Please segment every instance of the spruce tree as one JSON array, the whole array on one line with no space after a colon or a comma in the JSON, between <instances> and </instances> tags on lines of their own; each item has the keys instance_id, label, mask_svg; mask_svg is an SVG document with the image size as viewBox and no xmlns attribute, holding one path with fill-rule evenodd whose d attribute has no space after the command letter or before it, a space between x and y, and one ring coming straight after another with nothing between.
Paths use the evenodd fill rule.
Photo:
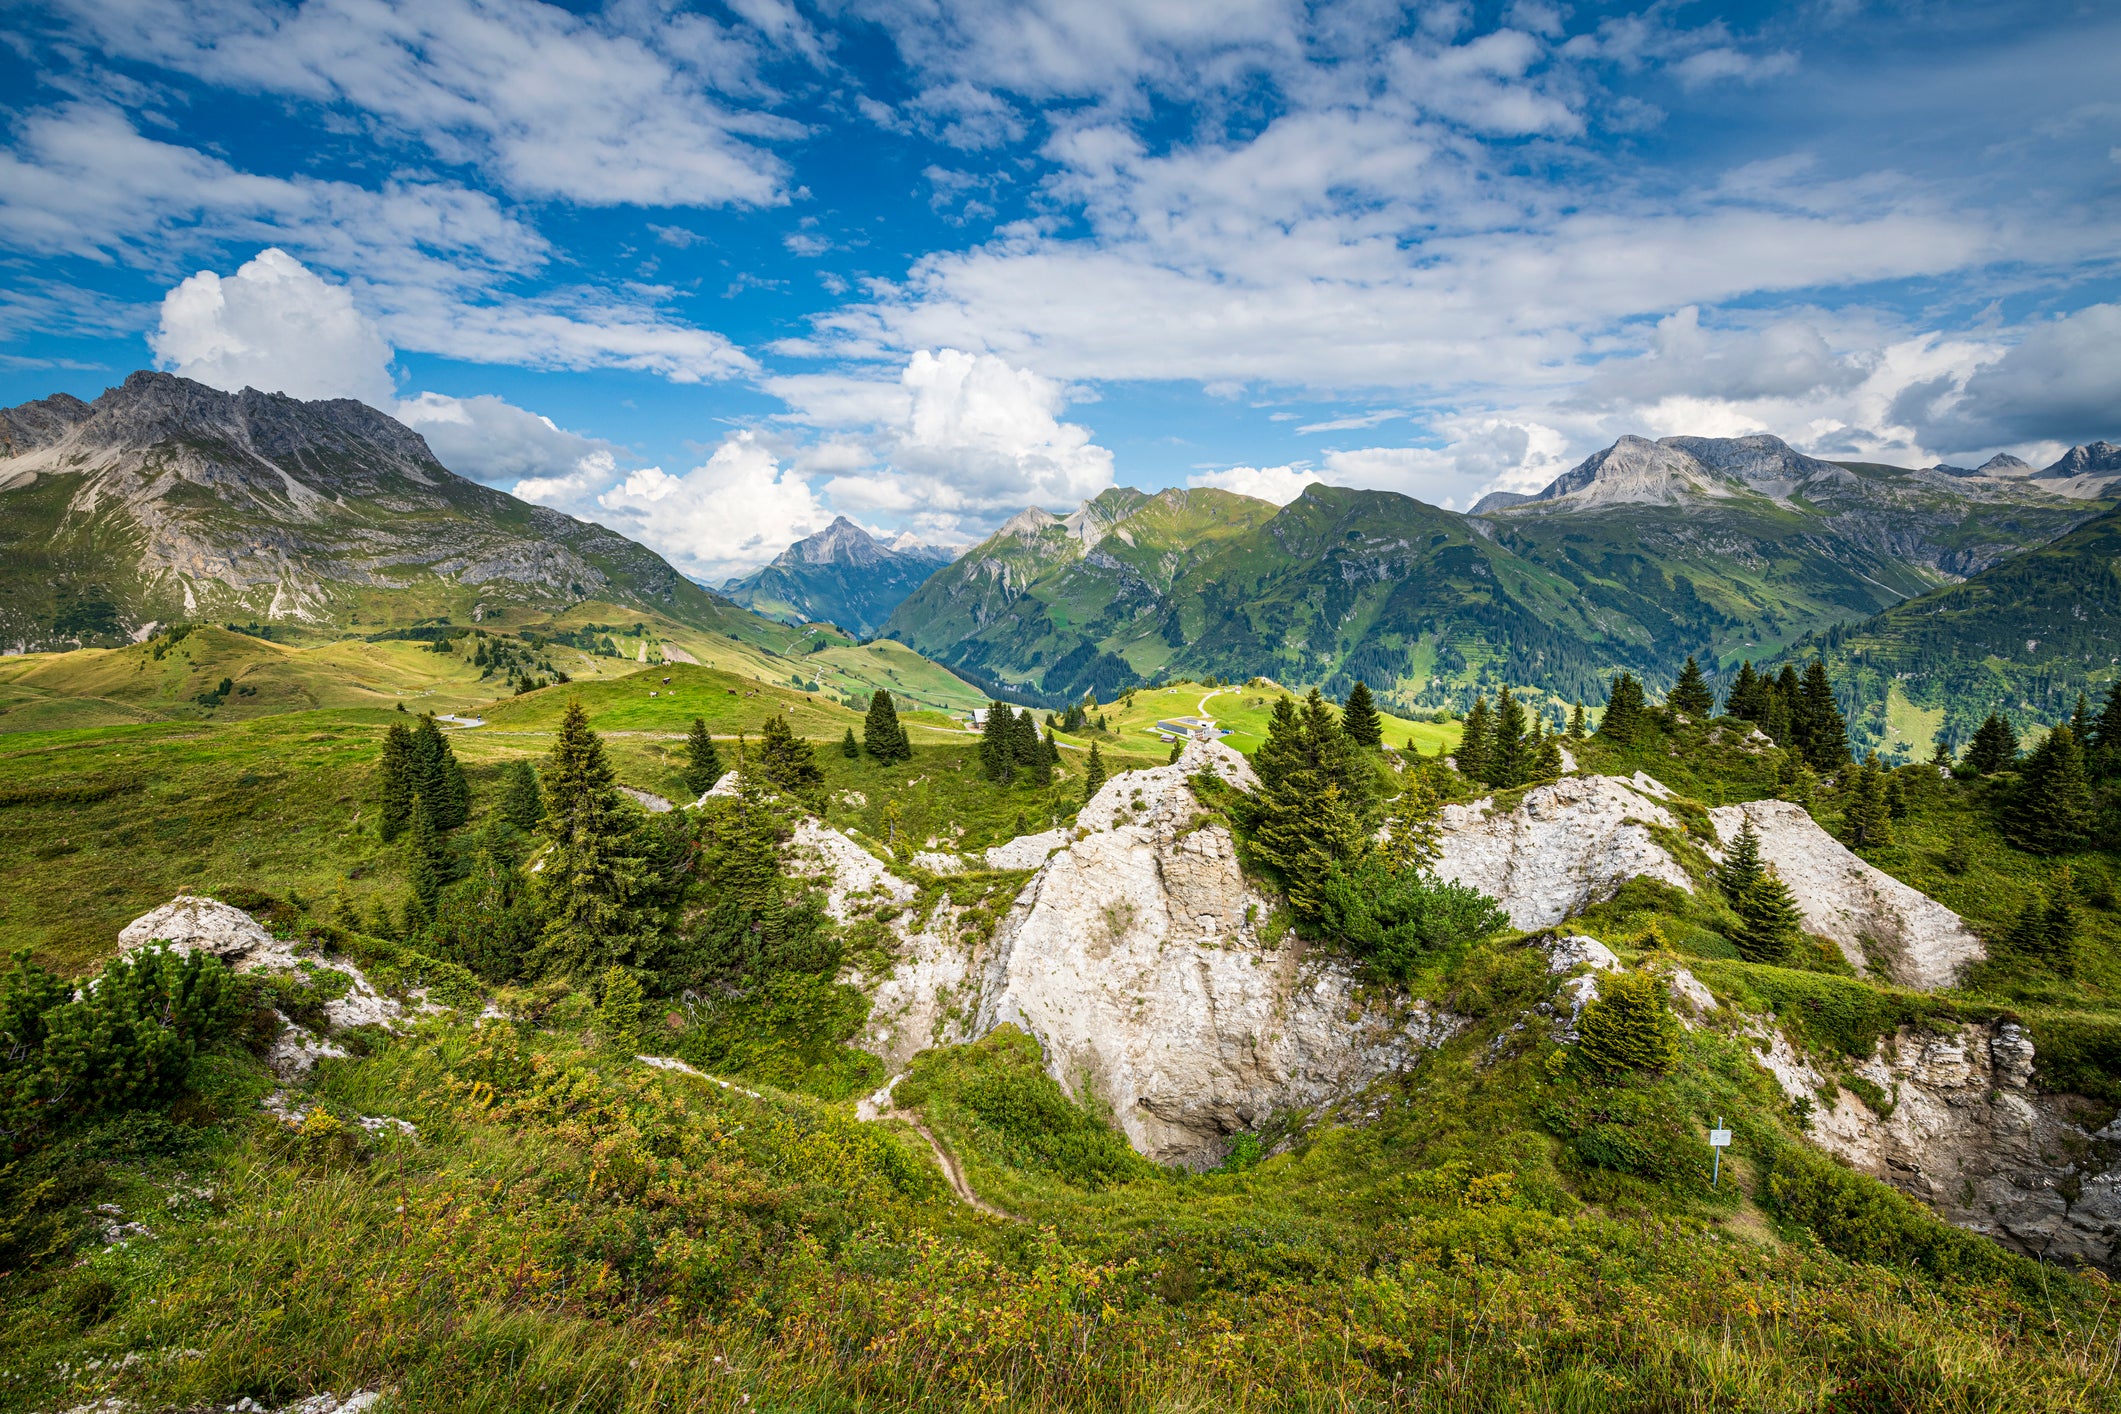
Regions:
<instances>
[{"instance_id":1,"label":"spruce tree","mask_svg":"<svg viewBox=\"0 0 2121 1414\"><path fill-rule=\"evenodd\" d=\"M888 691L880 689L873 693L864 723L863 742L872 757L885 764L909 760L912 754L909 739L897 715L894 701Z\"/></svg>"},{"instance_id":2,"label":"spruce tree","mask_svg":"<svg viewBox=\"0 0 2121 1414\"><path fill-rule=\"evenodd\" d=\"M1528 777L1525 735L1526 719L1523 708L1506 685L1498 696L1494 724L1487 754L1485 780L1489 785L1506 789L1523 783Z\"/></svg>"},{"instance_id":3,"label":"spruce tree","mask_svg":"<svg viewBox=\"0 0 2121 1414\"><path fill-rule=\"evenodd\" d=\"M2043 966L2066 978L2075 972L2081 920L2072 873L2066 868L2057 870L2044 897L2029 901L2000 941L1998 952Z\"/></svg>"},{"instance_id":4,"label":"spruce tree","mask_svg":"<svg viewBox=\"0 0 2121 1414\"><path fill-rule=\"evenodd\" d=\"M1726 713L1730 716L1760 724L1766 716L1768 685L1756 672L1750 660L1744 660L1726 698Z\"/></svg>"},{"instance_id":5,"label":"spruce tree","mask_svg":"<svg viewBox=\"0 0 2121 1414\"><path fill-rule=\"evenodd\" d=\"M716 784L724 773L724 768L717 748L702 717L695 716L688 734L686 746L688 762L682 777L687 789L696 797L703 795Z\"/></svg>"},{"instance_id":6,"label":"spruce tree","mask_svg":"<svg viewBox=\"0 0 2121 1414\"><path fill-rule=\"evenodd\" d=\"M1599 996L1585 1007L1579 1023L1579 1043L1575 1050L1575 1062L1594 1075L1616 1079L1638 1072L1657 1074L1675 1068L1680 1059L1678 1019L1671 1012L1663 984L1649 972L1607 972L1598 977Z\"/></svg>"},{"instance_id":7,"label":"spruce tree","mask_svg":"<svg viewBox=\"0 0 2121 1414\"><path fill-rule=\"evenodd\" d=\"M1529 764L1528 780L1545 781L1557 779L1563 774L1564 762L1557 734L1548 729L1542 720L1535 718L1531 743L1527 753Z\"/></svg>"},{"instance_id":8,"label":"spruce tree","mask_svg":"<svg viewBox=\"0 0 2121 1414\"><path fill-rule=\"evenodd\" d=\"M446 879L447 859L439 832L434 826L425 796L416 798L407 839L408 876L413 895L418 900L424 915L431 919Z\"/></svg>"},{"instance_id":9,"label":"spruce tree","mask_svg":"<svg viewBox=\"0 0 2121 1414\"><path fill-rule=\"evenodd\" d=\"M1469 780L1480 782L1486 779L1491 733L1491 713L1484 696L1477 694L1464 722L1461 740L1456 749L1454 758L1458 772Z\"/></svg>"},{"instance_id":10,"label":"spruce tree","mask_svg":"<svg viewBox=\"0 0 2121 1414\"><path fill-rule=\"evenodd\" d=\"M1744 961L1779 966L1787 962L1802 932L1802 914L1788 888L1771 866L1766 866L1735 902L1741 925L1733 942Z\"/></svg>"},{"instance_id":11,"label":"spruce tree","mask_svg":"<svg viewBox=\"0 0 2121 1414\"><path fill-rule=\"evenodd\" d=\"M777 713L762 723L757 770L762 780L800 799L808 800L818 793L824 782L823 770L817 765L814 748L810 742L794 733L785 715Z\"/></svg>"},{"instance_id":12,"label":"spruce tree","mask_svg":"<svg viewBox=\"0 0 2121 1414\"><path fill-rule=\"evenodd\" d=\"M509 768L501 809L502 818L517 828L526 831L534 829L543 813L543 803L535 770L528 760L519 760Z\"/></svg>"},{"instance_id":13,"label":"spruce tree","mask_svg":"<svg viewBox=\"0 0 2121 1414\"><path fill-rule=\"evenodd\" d=\"M1375 799L1375 775L1371 757L1347 738L1331 708L1314 688L1300 710L1278 704L1265 741L1254 759L1263 784L1245 806L1251 827L1250 851L1254 859L1278 879L1291 900L1292 908L1308 928L1316 921L1326 879L1334 863L1356 857L1367 841Z\"/></svg>"},{"instance_id":14,"label":"spruce tree","mask_svg":"<svg viewBox=\"0 0 2121 1414\"><path fill-rule=\"evenodd\" d=\"M1714 713L1714 696L1695 658L1689 655L1673 687L1666 697L1667 707L1696 720L1705 720Z\"/></svg>"},{"instance_id":15,"label":"spruce tree","mask_svg":"<svg viewBox=\"0 0 2121 1414\"><path fill-rule=\"evenodd\" d=\"M1097 744L1093 741L1086 761L1083 803L1087 805L1096 795L1107 779L1106 767Z\"/></svg>"},{"instance_id":16,"label":"spruce tree","mask_svg":"<svg viewBox=\"0 0 2121 1414\"><path fill-rule=\"evenodd\" d=\"M1382 724L1366 682L1358 680L1348 694L1342 713L1342 730L1359 746L1374 749L1382 744Z\"/></svg>"},{"instance_id":17,"label":"spruce tree","mask_svg":"<svg viewBox=\"0 0 2121 1414\"><path fill-rule=\"evenodd\" d=\"M850 760L859 759L862 749L860 742L855 737L853 730L850 726L846 731L840 746L841 753L844 758Z\"/></svg>"},{"instance_id":18,"label":"spruce tree","mask_svg":"<svg viewBox=\"0 0 2121 1414\"><path fill-rule=\"evenodd\" d=\"M1770 695L1769 718L1762 725L1779 746L1801 748L1806 737L1807 721L1805 714L1802 682L1794 665L1786 662L1774 682Z\"/></svg>"},{"instance_id":19,"label":"spruce tree","mask_svg":"<svg viewBox=\"0 0 2121 1414\"><path fill-rule=\"evenodd\" d=\"M1842 824L1842 838L1851 848L1861 850L1891 843L1890 812L1884 773L1874 751L1868 755L1847 785Z\"/></svg>"},{"instance_id":20,"label":"spruce tree","mask_svg":"<svg viewBox=\"0 0 2121 1414\"><path fill-rule=\"evenodd\" d=\"M2059 853L2079 847L2089 840L2093 816L2093 802L2082 750L2068 724L2057 724L2026 760L2007 815L2007 832L2015 844L2037 853Z\"/></svg>"},{"instance_id":21,"label":"spruce tree","mask_svg":"<svg viewBox=\"0 0 2121 1414\"><path fill-rule=\"evenodd\" d=\"M378 832L386 843L395 841L410 824L416 788L414 773L412 732L403 722L394 722L386 732L379 765L381 803Z\"/></svg>"},{"instance_id":22,"label":"spruce tree","mask_svg":"<svg viewBox=\"0 0 2121 1414\"><path fill-rule=\"evenodd\" d=\"M1803 685L1804 719L1804 753L1809 764L1824 775L1839 772L1847 766L1850 756L1845 721L1836 701L1823 660L1815 657L1806 669Z\"/></svg>"},{"instance_id":23,"label":"spruce tree","mask_svg":"<svg viewBox=\"0 0 2121 1414\"><path fill-rule=\"evenodd\" d=\"M1571 740L1580 742L1586 739L1587 730L1585 705L1580 698L1574 703L1568 726L1567 734Z\"/></svg>"},{"instance_id":24,"label":"spruce tree","mask_svg":"<svg viewBox=\"0 0 2121 1414\"><path fill-rule=\"evenodd\" d=\"M1759 851L1759 840L1749 814L1742 817L1741 829L1726 853L1724 861L1715 871L1716 882L1728 901L1736 908L1741 897L1762 876L1763 866Z\"/></svg>"},{"instance_id":25,"label":"spruce tree","mask_svg":"<svg viewBox=\"0 0 2121 1414\"><path fill-rule=\"evenodd\" d=\"M649 945L643 914L650 890L647 864L601 741L578 700L572 700L555 735L542 776L548 804L538 830L546 843L536 881L545 922L532 956L534 973L587 979L614 965L640 964Z\"/></svg>"},{"instance_id":26,"label":"spruce tree","mask_svg":"<svg viewBox=\"0 0 2121 1414\"><path fill-rule=\"evenodd\" d=\"M1613 679L1609 692L1608 702L1598 730L1599 736L1619 745L1632 745L1639 739L1647 720L1645 697L1641 684L1631 673L1623 671Z\"/></svg>"},{"instance_id":27,"label":"spruce tree","mask_svg":"<svg viewBox=\"0 0 2121 1414\"><path fill-rule=\"evenodd\" d=\"M2070 729L2080 747L2088 747L2093 738L2095 723L2087 694L2080 690L2069 723Z\"/></svg>"},{"instance_id":28,"label":"spruce tree","mask_svg":"<svg viewBox=\"0 0 2121 1414\"><path fill-rule=\"evenodd\" d=\"M432 712L421 712L419 725L411 733L411 780L414 784L414 794L426 801L426 811L436 830L447 833L471 818L471 787L464 777L464 771Z\"/></svg>"},{"instance_id":29,"label":"spruce tree","mask_svg":"<svg viewBox=\"0 0 2121 1414\"><path fill-rule=\"evenodd\" d=\"M2001 713L1991 712L1977 730L1955 771L1955 775L1970 778L1977 778L2010 768L2016 763L2018 752L2018 735Z\"/></svg>"},{"instance_id":30,"label":"spruce tree","mask_svg":"<svg viewBox=\"0 0 2121 1414\"><path fill-rule=\"evenodd\" d=\"M983 773L987 779L997 784L1006 785L1013 780L1015 772L1015 754L1013 746L1013 710L1007 705L995 699L988 704L979 750Z\"/></svg>"}]
</instances>

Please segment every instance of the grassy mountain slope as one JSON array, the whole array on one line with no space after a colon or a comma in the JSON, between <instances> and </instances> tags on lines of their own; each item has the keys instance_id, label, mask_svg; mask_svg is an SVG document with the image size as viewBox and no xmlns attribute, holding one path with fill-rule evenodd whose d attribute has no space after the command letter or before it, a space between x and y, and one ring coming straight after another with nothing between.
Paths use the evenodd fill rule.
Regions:
<instances>
[{"instance_id":1,"label":"grassy mountain slope","mask_svg":"<svg viewBox=\"0 0 2121 1414\"><path fill-rule=\"evenodd\" d=\"M1956 747L1965 744L1988 712L2001 711L2023 730L2068 718L2080 691L2095 702L2121 678L2121 511L2109 511L2049 544L1998 563L1966 580L1894 606L1864 622L1800 643L1797 652L1823 651L1847 699L1852 734L1864 744L1882 744L1915 756L1925 755L1936 731Z\"/></svg>"},{"instance_id":2,"label":"grassy mountain slope","mask_svg":"<svg viewBox=\"0 0 2121 1414\"><path fill-rule=\"evenodd\" d=\"M1755 1063L1732 1009L1779 1003L1786 1027L1821 1062L1906 1018L1939 1034L2008 1009L2049 1043L2061 1012L2032 991L1921 997L1839 976L1757 967L1733 959L1714 904L1637 888L1584 921L1636 967L1676 961L1644 949L1650 924L1725 1003L1724 1017L1684 1033L1672 1073L1605 1085L1579 1075L1554 1037L1554 978L1528 940L1510 937L1432 959L1407 989L1468 1019L1465 1032L1339 1107L1278 1117L1221 1171L1187 1175L1146 1164L1044 1074L1035 1043L1011 1029L921 1056L893 1094L903 1118L859 1123L854 1106L740 1075L737 1088L639 1063L585 990L503 988L491 998L505 1019L476 1024L480 1001L395 1037L358 1031L293 1092L300 1128L258 1114L273 1081L238 1036L209 1048L178 1101L68 1132L31 1158L40 1218L58 1253L0 1275L0 1375L10 1405L53 1410L121 1397L137 1408L280 1405L317 1391L385 1388L401 1409L629 1410L654 1408L1160 1410L1638 1409L2103 1411L2121 1408L2108 1368L2118 1331L2106 1284L2011 1256L1810 1150L1801 1116ZM388 713L338 711L22 739L0 754L0 789L157 767L150 793L0 806L0 869L11 869L24 819L167 837L201 884L266 886L268 916L372 966L377 944L304 921L338 868L394 877L393 853L348 826ZM1584 746L1601 770L1648 765L1680 788L1679 813L1765 790L1773 763L1686 729L1628 752ZM833 776L835 793L948 776L957 810L982 793L967 748L935 745L904 767ZM460 733L481 818L519 740ZM1921 822L1982 817L1980 793L1943 782L1909 801ZM941 1145L997 1218L956 1200L930 1145ZM1738 1136L1711 1188L1704 1130L1719 1117ZM626 779L653 786L639 738L610 740ZM2008 888L2004 857L1982 844L1967 878ZM655 1049L685 1046L690 1005L672 1002L679 1029L654 1015ZM103 1242L104 1204L154 1234ZM2071 1001L2098 1010L2112 997L2109 967ZM914 907L951 907L950 884L934 880ZM122 907L97 899L104 950ZM2111 909L2093 919L2102 949L2115 942Z\"/></svg>"},{"instance_id":3,"label":"grassy mountain slope","mask_svg":"<svg viewBox=\"0 0 2121 1414\"><path fill-rule=\"evenodd\" d=\"M1106 491L1065 520L1028 511L924 583L893 614L884 632L980 681L1072 701L1088 689L1106 696L1140 679L1139 653L1114 650L1154 636L1173 586L1223 545L1272 518L1275 509L1268 503L1212 489L1170 490L1151 496L1124 487Z\"/></svg>"},{"instance_id":4,"label":"grassy mountain slope","mask_svg":"<svg viewBox=\"0 0 2121 1414\"><path fill-rule=\"evenodd\" d=\"M1174 672L1323 684L1337 692L1359 676L1410 708L1466 701L1474 688L1530 684L1559 700L1596 699L1605 676L1626 667L1661 685L1690 653L1714 662L1768 656L1808 631L1893 605L2057 536L2102 509L2016 479L1816 462L1767 437L1624 439L1534 497L1470 518L1394 495L1315 486L1275 514L1243 499L1111 491L1065 521L1029 511L901 604L886 631L974 677L1060 701L1092 689L1103 695ZM1158 536L1145 527L1182 504L1184 523Z\"/></svg>"}]
</instances>

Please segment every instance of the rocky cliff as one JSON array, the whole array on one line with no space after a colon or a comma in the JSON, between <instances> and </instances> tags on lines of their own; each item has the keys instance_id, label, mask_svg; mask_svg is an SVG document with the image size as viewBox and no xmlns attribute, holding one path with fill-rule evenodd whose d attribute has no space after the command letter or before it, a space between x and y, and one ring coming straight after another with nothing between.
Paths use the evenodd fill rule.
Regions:
<instances>
[{"instance_id":1,"label":"rocky cliff","mask_svg":"<svg viewBox=\"0 0 2121 1414\"><path fill-rule=\"evenodd\" d=\"M2016 1022L2002 1020L1938 1030L1900 1028L1850 1069L1868 1087L1869 1100L1825 1076L1778 1033L1757 1029L1756 1052L1792 1100L1812 1109L1811 1138L1851 1166L1923 1200L1949 1221L2032 1256L2121 1270L2121 1123L2110 1106L2037 1087L2038 1060L2032 1036Z\"/></svg>"}]
</instances>

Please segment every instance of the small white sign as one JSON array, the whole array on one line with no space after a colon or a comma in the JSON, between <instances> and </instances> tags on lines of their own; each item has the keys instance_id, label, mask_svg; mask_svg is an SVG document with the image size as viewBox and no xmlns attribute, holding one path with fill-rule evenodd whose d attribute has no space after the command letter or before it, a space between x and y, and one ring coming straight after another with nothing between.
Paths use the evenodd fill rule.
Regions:
<instances>
[{"instance_id":1,"label":"small white sign","mask_svg":"<svg viewBox=\"0 0 2121 1414\"><path fill-rule=\"evenodd\" d=\"M1712 1147L1718 1148L1731 1146L1732 1140L1732 1131L1728 1129L1713 1129L1709 1136L1709 1142Z\"/></svg>"}]
</instances>

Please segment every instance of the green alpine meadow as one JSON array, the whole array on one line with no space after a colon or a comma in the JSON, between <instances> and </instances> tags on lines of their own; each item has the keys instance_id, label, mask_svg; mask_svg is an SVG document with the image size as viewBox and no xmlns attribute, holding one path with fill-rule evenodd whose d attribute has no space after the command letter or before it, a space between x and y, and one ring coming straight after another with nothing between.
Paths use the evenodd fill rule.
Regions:
<instances>
[{"instance_id":1,"label":"green alpine meadow","mask_svg":"<svg viewBox=\"0 0 2121 1414\"><path fill-rule=\"evenodd\" d=\"M0 26L0 1414L2121 1414L2121 102L2121 6L2029 0L1217 0L8 0Z\"/></svg>"}]
</instances>

